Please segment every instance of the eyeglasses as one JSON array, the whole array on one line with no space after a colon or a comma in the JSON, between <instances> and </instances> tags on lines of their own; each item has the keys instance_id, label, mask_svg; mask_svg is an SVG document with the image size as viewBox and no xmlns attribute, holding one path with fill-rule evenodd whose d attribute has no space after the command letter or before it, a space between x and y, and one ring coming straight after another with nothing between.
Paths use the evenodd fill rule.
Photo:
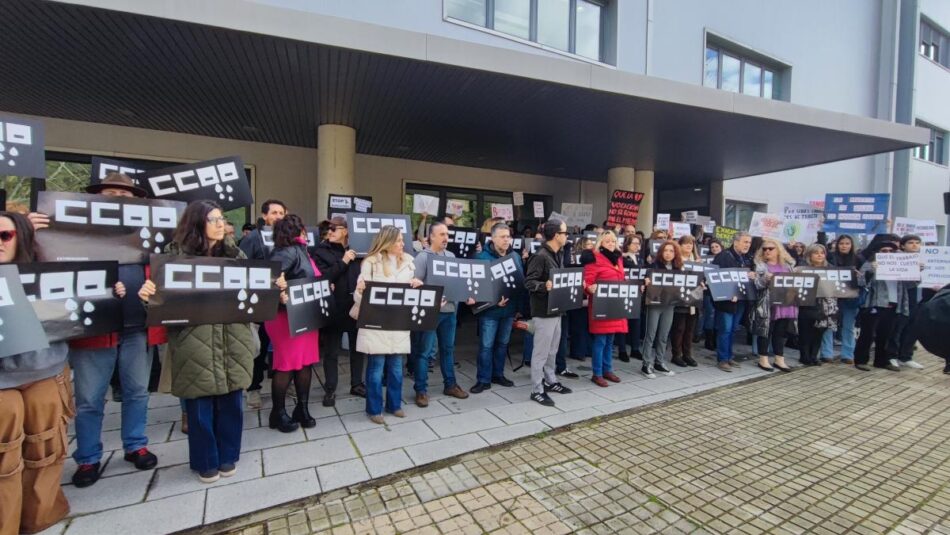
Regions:
<instances>
[{"instance_id":1,"label":"eyeglasses","mask_svg":"<svg viewBox=\"0 0 950 535\"><path fill-rule=\"evenodd\" d=\"M16 230L7 230L5 231L0 231L0 242L6 243L11 241L12 239L16 237Z\"/></svg>"},{"instance_id":2,"label":"eyeglasses","mask_svg":"<svg viewBox=\"0 0 950 535\"><path fill-rule=\"evenodd\" d=\"M227 221L226 217L221 216L217 217L208 216L210 217L207 217L207 222L213 225L220 224L221 224Z\"/></svg>"},{"instance_id":3,"label":"eyeglasses","mask_svg":"<svg viewBox=\"0 0 950 535\"><path fill-rule=\"evenodd\" d=\"M762 250L765 251L773 251L777 248L773 247L762 247Z\"/></svg>"}]
</instances>

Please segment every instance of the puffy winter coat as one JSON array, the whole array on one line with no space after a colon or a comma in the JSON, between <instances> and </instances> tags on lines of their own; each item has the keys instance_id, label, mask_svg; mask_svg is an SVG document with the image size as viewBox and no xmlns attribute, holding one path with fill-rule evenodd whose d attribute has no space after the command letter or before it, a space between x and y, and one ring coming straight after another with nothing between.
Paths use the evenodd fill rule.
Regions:
<instances>
[{"instance_id":1,"label":"puffy winter coat","mask_svg":"<svg viewBox=\"0 0 950 535\"><path fill-rule=\"evenodd\" d=\"M593 284L604 282L625 281L625 275L622 258L618 258L618 262L612 263L601 251L593 252L594 261L584 266L584 286L586 290ZM588 310L589 332L593 334L604 334L627 333L628 327L626 319L607 319L599 320L593 318L593 298L591 298ZM593 293L588 290L588 295Z\"/></svg>"},{"instance_id":2,"label":"puffy winter coat","mask_svg":"<svg viewBox=\"0 0 950 535\"><path fill-rule=\"evenodd\" d=\"M357 336L356 350L369 355L400 354L407 354L411 352L410 341L410 331L391 331L368 329L359 329ZM384 260L382 256L378 254L367 258L362 262L360 279L367 281L408 284L414 277L415 267L412 256L404 253L397 263L398 267L390 266L390 274L386 275L383 264ZM357 292L353 299L362 299Z\"/></svg>"}]
</instances>

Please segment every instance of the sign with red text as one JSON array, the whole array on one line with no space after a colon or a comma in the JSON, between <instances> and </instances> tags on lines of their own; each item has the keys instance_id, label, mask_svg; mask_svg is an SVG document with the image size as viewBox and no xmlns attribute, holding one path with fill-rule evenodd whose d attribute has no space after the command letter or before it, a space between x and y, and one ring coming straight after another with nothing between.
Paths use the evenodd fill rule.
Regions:
<instances>
[{"instance_id":1,"label":"sign with red text","mask_svg":"<svg viewBox=\"0 0 950 535\"><path fill-rule=\"evenodd\" d=\"M608 206L607 221L608 226L612 227L617 226L636 225L638 220L640 205L645 194L639 192L620 190L615 190L612 195Z\"/></svg>"},{"instance_id":2,"label":"sign with red text","mask_svg":"<svg viewBox=\"0 0 950 535\"><path fill-rule=\"evenodd\" d=\"M785 242L784 235L785 221L783 216L777 214L754 212L750 226L749 232L753 237L773 238L781 242Z\"/></svg>"}]
</instances>

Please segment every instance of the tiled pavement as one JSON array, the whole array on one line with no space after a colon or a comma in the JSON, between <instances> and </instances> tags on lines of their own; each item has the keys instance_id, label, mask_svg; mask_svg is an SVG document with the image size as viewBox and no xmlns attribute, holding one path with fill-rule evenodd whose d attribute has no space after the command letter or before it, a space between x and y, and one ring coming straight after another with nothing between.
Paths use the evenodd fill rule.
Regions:
<instances>
[{"instance_id":1,"label":"tiled pavement","mask_svg":"<svg viewBox=\"0 0 950 535\"><path fill-rule=\"evenodd\" d=\"M950 533L950 378L941 373L943 361L921 353L926 370L862 372L839 364L805 369L644 408L603 421L583 423L563 432L547 433L495 449L470 453L428 468L336 491L202 530L242 535L354 534L601 533L756 533L800 534Z\"/></svg>"},{"instance_id":2,"label":"tiled pavement","mask_svg":"<svg viewBox=\"0 0 950 535\"><path fill-rule=\"evenodd\" d=\"M285 434L266 428L268 397L261 412L246 412L241 458L237 475L210 485L200 484L189 469L186 436L179 432L180 411L175 397L155 394L151 399L147 431L151 450L159 457L158 469L140 472L122 459L119 431L119 403L107 403L103 442L106 450L104 476L94 487L78 490L68 483L75 466L69 458L62 478L73 516L49 530L49 534L120 533L165 533L214 523L292 501L324 493L585 420L691 394L765 375L750 363L730 375L714 369L709 353L700 349L700 368L687 369L675 376L648 380L638 374L639 361L614 364L623 382L601 389L589 381L589 369L581 368L582 380L564 380L576 393L556 398L557 408L546 408L528 400L530 378L527 368L507 374L517 385L512 388L496 387L462 401L442 395L438 365L430 377L431 406L422 410L411 403L414 395L410 378L404 380L405 420L389 416L385 428L369 422L364 413L364 399L340 396L334 409L320 406L321 387L313 387L311 411L318 420L316 428ZM467 388L474 383L472 334L459 347L460 362L455 371L460 384ZM460 491L457 483L444 488Z\"/></svg>"}]
</instances>

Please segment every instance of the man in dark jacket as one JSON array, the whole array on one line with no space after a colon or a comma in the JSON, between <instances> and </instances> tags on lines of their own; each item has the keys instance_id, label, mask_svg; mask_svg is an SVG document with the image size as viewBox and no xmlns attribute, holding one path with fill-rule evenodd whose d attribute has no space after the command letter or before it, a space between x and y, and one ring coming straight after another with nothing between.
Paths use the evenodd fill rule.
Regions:
<instances>
[{"instance_id":1,"label":"man in dark jacket","mask_svg":"<svg viewBox=\"0 0 950 535\"><path fill-rule=\"evenodd\" d=\"M325 375L323 406L332 407L335 403L335 393L338 383L338 356L340 352L343 332L347 334L350 360L350 394L362 397L366 397L366 389L363 380L364 355L356 351L356 323L348 314L354 303L353 295L360 272L360 264L354 251L348 247L348 229L345 217L337 216L330 220L326 239L312 248L310 252L323 277L329 280L332 288L336 310L332 323L321 329L320 337L322 345L321 358Z\"/></svg>"},{"instance_id":2,"label":"man in dark jacket","mask_svg":"<svg viewBox=\"0 0 950 535\"><path fill-rule=\"evenodd\" d=\"M264 375L264 371L267 366L266 357L270 344L270 340L262 324L258 327L258 335L260 342L259 354L255 358L251 384L248 388L247 405L249 409L259 409L261 405L260 390ZM260 227L251 232L241 240L239 246L248 259L261 260L269 260L271 246L265 246ZM261 219L264 225L271 227L285 216L287 212L286 206L282 201L270 199L261 204Z\"/></svg>"},{"instance_id":3,"label":"man in dark jacket","mask_svg":"<svg viewBox=\"0 0 950 535\"><path fill-rule=\"evenodd\" d=\"M549 220L542 226L542 232L545 242L535 255L530 257L526 268L525 287L530 295L530 305L534 328L534 342L531 360L531 375L533 388L530 399L546 406L554 406L554 401L547 395L548 391L566 394L572 391L558 382L555 373L556 357L560 341L561 321L561 313L548 314L548 295L553 286L550 270L563 268L563 257L560 253L567 241L568 234L566 224L559 220Z\"/></svg>"},{"instance_id":4,"label":"man in dark jacket","mask_svg":"<svg viewBox=\"0 0 950 535\"><path fill-rule=\"evenodd\" d=\"M738 367L738 363L734 360L733 349L733 336L736 329L743 319L746 312L746 302L735 299L731 301L719 301L713 303L716 312L716 344L717 358L720 370L729 371L734 367ZM734 268L748 268L749 276L754 278L755 274L749 252L752 241L751 235L746 232L740 232L735 235L732 246L718 254L715 258L713 263L721 269Z\"/></svg>"}]
</instances>

